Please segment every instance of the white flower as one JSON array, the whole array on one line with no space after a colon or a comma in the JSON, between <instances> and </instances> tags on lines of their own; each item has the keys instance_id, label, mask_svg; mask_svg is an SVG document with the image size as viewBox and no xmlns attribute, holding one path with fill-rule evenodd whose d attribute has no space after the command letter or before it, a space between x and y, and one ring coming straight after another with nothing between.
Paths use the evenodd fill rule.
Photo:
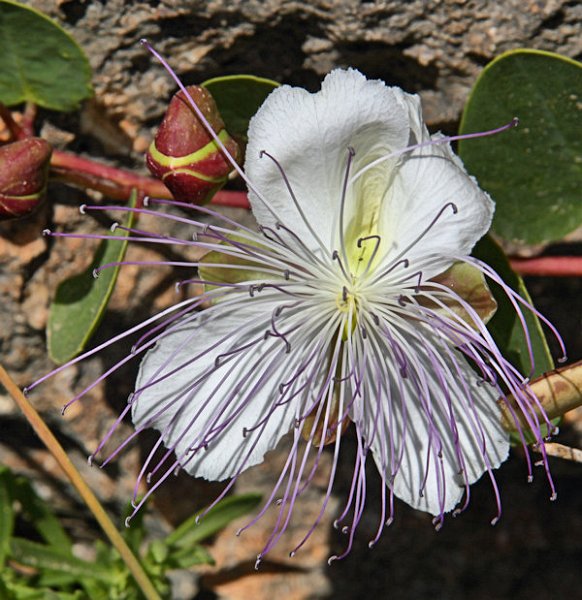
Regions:
<instances>
[{"instance_id":1,"label":"white flower","mask_svg":"<svg viewBox=\"0 0 582 600\"><path fill-rule=\"evenodd\" d=\"M469 176L443 136L430 136L422 120L419 98L366 78L355 70L337 70L327 76L317 94L286 86L274 90L250 123L245 172L259 233L241 226L233 233L230 220L224 228L190 220L197 237L189 243L210 251L199 267L206 294L175 307L176 312L144 336L135 349L136 356L147 349L129 407L137 430L156 427L168 452L155 466L152 452L142 471L163 474L147 495L177 468L210 480L233 478L257 463L287 434L288 459L259 517L270 507L282 514L261 555L269 551L286 528L296 503L314 476L325 445L332 446L333 460L321 513L296 548L304 543L321 517L332 492L343 432L353 423L358 448L351 491L339 520L350 533L348 551L366 501L365 462L372 456L381 478L383 505L375 541L394 515L394 496L434 516L439 527L446 512L468 505L470 485L487 472L492 481L498 518L501 506L493 472L508 455L509 441L498 402L505 389L513 394L540 442L542 421L530 407L535 403L524 380L502 356L484 325L496 309L483 274L503 285L494 272L469 256L474 244L488 231L494 209L492 201ZM519 313L517 295L504 287ZM209 300L212 306L198 313L198 307Z\"/></svg>"},{"instance_id":2,"label":"white flower","mask_svg":"<svg viewBox=\"0 0 582 600\"><path fill-rule=\"evenodd\" d=\"M431 140L422 119L419 98L363 77L359 72L336 70L326 77L318 94L284 86L273 92L250 123L245 172L253 187L249 198L263 236L244 230L200 271L207 280L233 283L214 292L221 298L208 310L188 316L169 329L142 361L131 412L137 428L157 427L165 445L176 453L176 463L193 475L215 480L230 478L260 461L291 430L290 455L276 493L292 506L310 475L303 453L318 454L328 435L335 447L334 466L341 442L336 430L355 423L360 463L354 474L353 525L357 523L365 498L363 466L369 450L390 493L440 518L458 504L469 485L508 457L508 435L502 427L496 386L484 385L462 355L473 357L484 369L481 344L489 348L483 323L474 313L462 320L449 305L463 302L449 287L431 281L467 254L489 228L494 204L467 173L447 144L426 146L401 153L404 148ZM481 278L472 274L484 297L490 298ZM232 267L224 272L210 264L219 261Z\"/></svg>"}]
</instances>

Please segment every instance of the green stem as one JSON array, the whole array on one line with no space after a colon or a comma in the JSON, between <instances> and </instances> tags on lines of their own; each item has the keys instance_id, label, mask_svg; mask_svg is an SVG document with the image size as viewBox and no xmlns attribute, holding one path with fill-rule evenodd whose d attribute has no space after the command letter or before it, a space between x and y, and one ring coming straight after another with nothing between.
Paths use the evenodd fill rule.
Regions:
<instances>
[{"instance_id":1,"label":"green stem","mask_svg":"<svg viewBox=\"0 0 582 600\"><path fill-rule=\"evenodd\" d=\"M94 494L84 480L44 421L1 365L0 366L0 381L17 405L22 411L29 423L63 470L100 525L104 532L121 556L130 572L147 600L161 600L160 597L142 566L136 558Z\"/></svg>"}]
</instances>

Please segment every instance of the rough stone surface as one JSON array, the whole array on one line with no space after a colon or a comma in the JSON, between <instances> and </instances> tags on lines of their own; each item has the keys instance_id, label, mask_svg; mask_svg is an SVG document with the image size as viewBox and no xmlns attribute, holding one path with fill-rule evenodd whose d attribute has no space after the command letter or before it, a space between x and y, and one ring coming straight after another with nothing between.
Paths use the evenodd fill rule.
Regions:
<instances>
[{"instance_id":1,"label":"rough stone surface","mask_svg":"<svg viewBox=\"0 0 582 600\"><path fill-rule=\"evenodd\" d=\"M251 73L316 90L323 75L335 66L350 66L421 95L429 125L454 133L470 87L484 64L503 51L524 46L560 52L573 58L582 58L582 4L564 0L467 0L387 2L252 0L166 0L159 2L60 0L26 1L58 20L84 47L94 69L95 96L78 115L50 115L43 133L58 145L141 169L143 152L174 88L168 76L137 42L146 36L166 57L187 84L230 73ZM211 547L218 566L203 570L199 580L175 576L175 598L271 599L372 598L449 600L541 597L572 598L580 596L579 567L582 556L582 468L552 461L560 499L551 504L543 473L528 487L523 458L517 452L498 474L506 515L494 529L488 523L495 509L490 487L486 481L474 486L472 507L459 520L448 519L441 533L434 533L428 517L399 504L396 521L373 550L367 549L379 516L373 492L350 558L327 567L327 557L344 549L346 537L332 528L331 522L346 500L353 462L349 433L340 465L339 485L324 519L309 544L291 560L286 554L318 513L326 482L318 480L298 509L295 523L258 573L254 569L254 557L260 552L274 522L274 512L238 538L233 534L245 521L234 523L216 537ZM80 216L76 207L86 198L80 193L57 186L51 188L50 202L28 221L0 224L0 357L17 383L23 387L51 369L44 338L49 303L60 280L87 268L95 245L85 241L47 239L39 234L46 226L62 231L98 232L111 223L115 215ZM31 396L34 402L119 523L136 476L154 441L149 435L105 470L89 469L84 461L108 430L131 391L137 365L126 367L99 385L60 418L59 408L128 352L129 343L61 372ZM75 538L82 544L98 536L73 490L63 480L57 468L0 388L0 461L34 478L41 492L64 514ZM125 268L95 341L95 345L174 302L176 273L166 269ZM164 531L213 499L222 487L181 475L159 491L151 508L153 531ZM574 280L535 280L531 288L540 307L567 335L572 358L582 355L581 321L572 299L580 298L582 283ZM269 493L285 454L278 449L262 465L241 476L236 490ZM180 257L181 251L173 248L162 254L135 244L129 260ZM562 441L579 445L582 438L580 419L572 419ZM145 219L141 224L175 235L187 235L183 228ZM111 439L111 448L132 431L124 423ZM370 471L371 487L381 484Z\"/></svg>"}]
</instances>

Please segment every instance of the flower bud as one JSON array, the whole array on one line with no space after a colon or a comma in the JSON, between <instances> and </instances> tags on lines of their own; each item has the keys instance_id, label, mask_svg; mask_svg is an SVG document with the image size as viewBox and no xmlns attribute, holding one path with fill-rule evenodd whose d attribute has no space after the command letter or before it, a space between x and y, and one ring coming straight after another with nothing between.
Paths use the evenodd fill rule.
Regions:
<instances>
[{"instance_id":1,"label":"flower bud","mask_svg":"<svg viewBox=\"0 0 582 600\"><path fill-rule=\"evenodd\" d=\"M38 207L44 199L48 177L48 172L52 149L49 143L40 138L26 138L26 139L0 146L0 220L4 220L26 216Z\"/></svg>"},{"instance_id":2,"label":"flower bud","mask_svg":"<svg viewBox=\"0 0 582 600\"><path fill-rule=\"evenodd\" d=\"M152 174L162 180L177 200L197 204L208 200L226 181L233 167L218 145L212 138L192 108L184 94L181 90L172 99L157 134L146 155L146 163ZM227 132L211 94L206 89L196 86L190 86L186 89L230 154L237 160L240 153L238 144Z\"/></svg>"}]
</instances>

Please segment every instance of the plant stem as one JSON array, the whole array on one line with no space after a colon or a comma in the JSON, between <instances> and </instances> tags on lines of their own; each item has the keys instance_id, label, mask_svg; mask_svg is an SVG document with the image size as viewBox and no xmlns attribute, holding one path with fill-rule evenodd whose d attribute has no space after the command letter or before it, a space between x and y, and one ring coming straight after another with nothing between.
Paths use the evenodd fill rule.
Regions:
<instances>
[{"instance_id":1,"label":"plant stem","mask_svg":"<svg viewBox=\"0 0 582 600\"><path fill-rule=\"evenodd\" d=\"M0 118L3 122L10 135L9 142L15 141L26 138L26 134L23 130L20 125L17 124L13 117L11 112L4 104L0 103Z\"/></svg>"},{"instance_id":2,"label":"plant stem","mask_svg":"<svg viewBox=\"0 0 582 600\"><path fill-rule=\"evenodd\" d=\"M563 415L571 410L582 406L582 360L574 364L556 369L532 380L528 387L537 398L537 404L530 409L542 423L546 418L550 420ZM498 403L502 413L502 421L504 428L508 431L516 431L515 419L518 418L519 426L525 430L529 430L529 424L519 408L512 393Z\"/></svg>"},{"instance_id":3,"label":"plant stem","mask_svg":"<svg viewBox=\"0 0 582 600\"><path fill-rule=\"evenodd\" d=\"M547 257L538 257L527 259L510 259L512 269L521 275L532 276L565 277L582 277L582 256L549 256Z\"/></svg>"},{"instance_id":4,"label":"plant stem","mask_svg":"<svg viewBox=\"0 0 582 600\"><path fill-rule=\"evenodd\" d=\"M80 187L93 189L101 192L110 198L117 200L128 200L132 189L136 189L143 196L149 196L167 199L173 198L169 191L161 181L132 173L128 171L109 166L74 154L54 149L51 160L51 176L58 180Z\"/></svg>"},{"instance_id":5,"label":"plant stem","mask_svg":"<svg viewBox=\"0 0 582 600\"><path fill-rule=\"evenodd\" d=\"M112 544L118 551L142 592L147 600L162 600L142 566L136 558L94 494L84 480L42 418L4 369L0 364L0 382L6 389L16 404L21 410L36 433L61 467L88 507Z\"/></svg>"},{"instance_id":6,"label":"plant stem","mask_svg":"<svg viewBox=\"0 0 582 600\"><path fill-rule=\"evenodd\" d=\"M108 197L116 200L127 201L134 188L142 198L146 196L167 199L172 199L172 195L163 183L156 179L135 174L125 170L102 164L90 159L80 157L74 154L54 149L51 161L51 175L53 179L85 189L90 188L101 192ZM210 203L217 205L249 209L250 206L245 192L231 191L217 191Z\"/></svg>"}]
</instances>

